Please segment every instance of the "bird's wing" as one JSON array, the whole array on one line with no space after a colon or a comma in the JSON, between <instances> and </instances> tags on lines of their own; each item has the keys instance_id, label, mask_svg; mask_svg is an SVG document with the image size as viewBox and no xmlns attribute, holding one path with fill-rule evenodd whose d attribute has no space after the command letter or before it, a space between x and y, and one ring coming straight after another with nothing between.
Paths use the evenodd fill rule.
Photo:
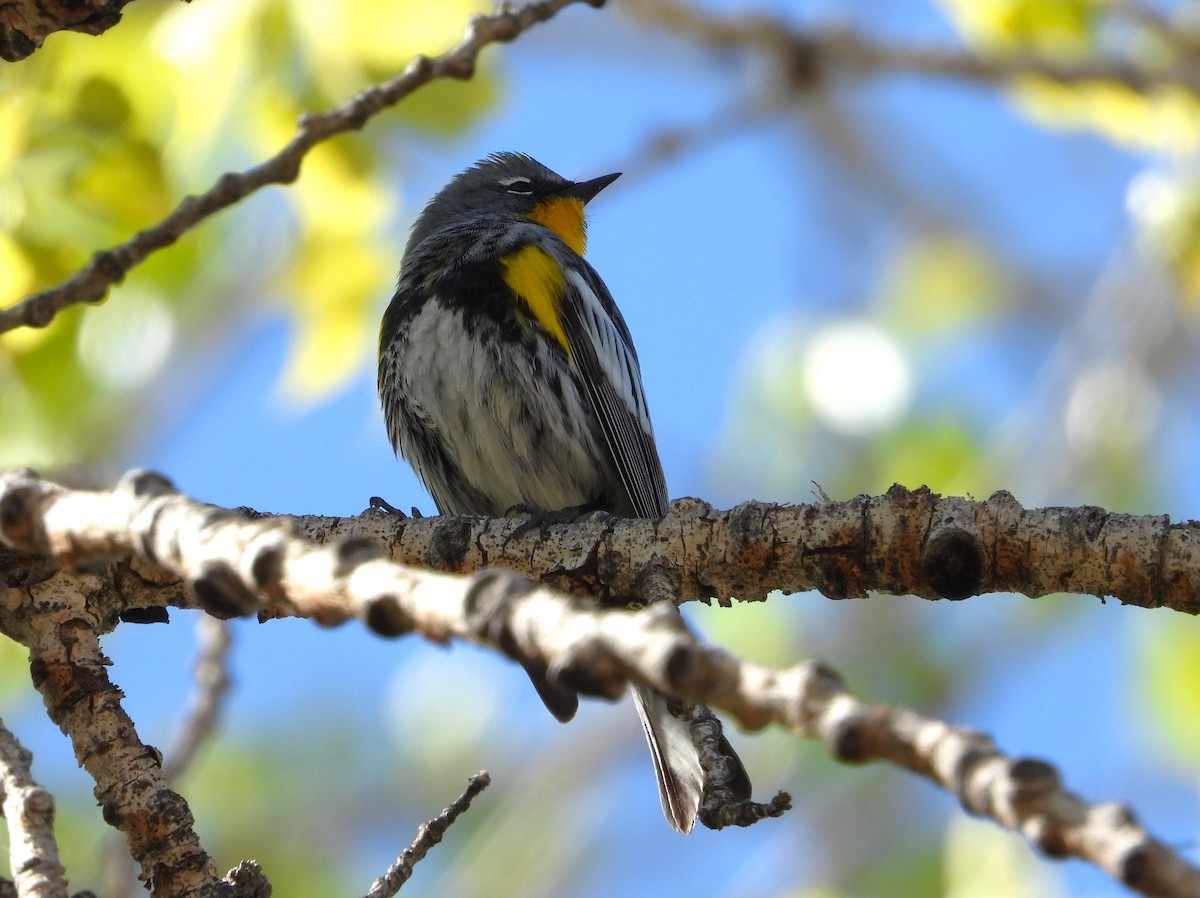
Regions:
<instances>
[{"instance_id":1,"label":"bird's wing","mask_svg":"<svg viewBox=\"0 0 1200 898\"><path fill-rule=\"evenodd\" d=\"M668 495L664 476L655 443L637 357L629 331L605 285L590 265L579 259L580 264L566 268L560 318L573 361L579 371L636 516L644 518L660 518L667 513Z\"/></svg>"}]
</instances>

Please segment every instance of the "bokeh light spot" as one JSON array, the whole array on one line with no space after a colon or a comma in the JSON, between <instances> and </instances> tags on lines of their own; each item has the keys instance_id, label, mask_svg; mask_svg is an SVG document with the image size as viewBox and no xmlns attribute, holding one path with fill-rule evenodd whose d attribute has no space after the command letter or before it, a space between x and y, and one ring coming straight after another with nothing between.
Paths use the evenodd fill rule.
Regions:
<instances>
[{"instance_id":1,"label":"bokeh light spot","mask_svg":"<svg viewBox=\"0 0 1200 898\"><path fill-rule=\"evenodd\" d=\"M830 324L814 336L803 364L803 383L815 413L830 428L851 435L866 435L894 425L908 408L912 397L912 378L909 366L895 340L875 325L862 321Z\"/></svg>"}]
</instances>

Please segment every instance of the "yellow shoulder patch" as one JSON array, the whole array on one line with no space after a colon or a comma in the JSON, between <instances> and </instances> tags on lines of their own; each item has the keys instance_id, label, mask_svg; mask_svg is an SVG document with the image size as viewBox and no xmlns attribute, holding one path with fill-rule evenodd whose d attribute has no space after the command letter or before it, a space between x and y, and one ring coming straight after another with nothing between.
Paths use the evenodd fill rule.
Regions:
<instances>
[{"instance_id":1,"label":"yellow shoulder patch","mask_svg":"<svg viewBox=\"0 0 1200 898\"><path fill-rule=\"evenodd\" d=\"M582 201L573 197L559 196L537 204L529 214L529 218L554 232L576 253L581 256L585 253L587 244L584 205Z\"/></svg>"},{"instance_id":2,"label":"yellow shoulder patch","mask_svg":"<svg viewBox=\"0 0 1200 898\"><path fill-rule=\"evenodd\" d=\"M502 276L509 288L525 302L539 323L563 348L570 358L571 353L560 317L561 300L564 290L565 280L558 264L549 254L536 245L528 245L502 259Z\"/></svg>"}]
</instances>

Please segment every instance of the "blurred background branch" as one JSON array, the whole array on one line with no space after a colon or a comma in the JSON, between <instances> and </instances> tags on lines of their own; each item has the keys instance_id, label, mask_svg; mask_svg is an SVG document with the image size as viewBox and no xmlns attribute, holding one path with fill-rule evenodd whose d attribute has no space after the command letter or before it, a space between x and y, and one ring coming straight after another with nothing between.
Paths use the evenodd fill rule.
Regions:
<instances>
[{"instance_id":1,"label":"blurred background branch","mask_svg":"<svg viewBox=\"0 0 1200 898\"><path fill-rule=\"evenodd\" d=\"M1109 54L1068 59L1050 54L998 52L994 49L908 45L875 40L852 28L795 28L782 18L760 13L725 14L682 0L620 0L620 9L640 23L721 50L747 50L775 57L781 87L800 93L820 86L822 79L839 77L860 78L920 75L1003 87L1025 79L1042 79L1068 87L1090 82L1113 82L1138 93L1151 94L1164 89L1180 88L1194 95L1200 94L1200 71L1195 55L1198 46L1186 44L1187 36L1149 7L1117 5L1117 10L1169 40L1190 55L1172 65Z\"/></svg>"}]
</instances>

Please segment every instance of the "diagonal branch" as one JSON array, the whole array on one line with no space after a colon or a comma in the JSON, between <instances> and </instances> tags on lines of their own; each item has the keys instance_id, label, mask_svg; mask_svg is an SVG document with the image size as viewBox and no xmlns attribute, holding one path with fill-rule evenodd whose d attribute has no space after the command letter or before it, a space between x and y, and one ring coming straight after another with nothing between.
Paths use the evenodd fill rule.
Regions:
<instances>
[{"instance_id":1,"label":"diagonal branch","mask_svg":"<svg viewBox=\"0 0 1200 898\"><path fill-rule=\"evenodd\" d=\"M123 694L107 676L108 660L101 651L99 636L114 627L118 619L103 583L95 576L60 572L31 586L9 589L0 629L29 648L31 677L43 700L49 717L71 741L77 761L93 779L95 795L107 822L125 834L132 857L141 865L142 877L156 898L230 898L231 886L221 879L195 833L193 816L184 798L170 789L161 772L161 754L141 740L122 704Z\"/></svg>"},{"instance_id":2,"label":"diagonal branch","mask_svg":"<svg viewBox=\"0 0 1200 898\"><path fill-rule=\"evenodd\" d=\"M640 611L610 610L544 589L506 570L486 570L468 578L419 571L388 561L368 539L349 538L323 549L295 535L285 521L265 516L258 520L186 499L155 474L132 474L114 492L74 493L21 472L0 475L0 541L71 566L131 554L144 563L166 568L189 584L194 601L222 615L270 610L334 623L354 616L384 636L415 632L440 643L454 638L478 644L525 664L537 664L568 687L595 697L615 698L629 681L646 683L667 694L724 709L749 730L775 723L802 737L820 740L834 758L851 763L883 760L924 777L956 797L965 808L1020 833L1048 857L1081 857L1143 895L1178 898L1200 894L1200 870L1148 833L1122 804L1090 804L1064 788L1058 770L1042 760L1006 756L986 735L897 708L869 704L849 693L835 672L809 661L782 671L746 662L699 642L680 617L659 604ZM0 626L9 610L0 602Z\"/></svg>"},{"instance_id":3,"label":"diagonal branch","mask_svg":"<svg viewBox=\"0 0 1200 898\"><path fill-rule=\"evenodd\" d=\"M490 784L490 775L482 771L470 778L467 788L453 803L436 816L420 826L416 837L382 876L374 881L365 898L392 898L411 877L414 868L442 838L447 830L462 813L468 810L474 798Z\"/></svg>"},{"instance_id":4,"label":"diagonal branch","mask_svg":"<svg viewBox=\"0 0 1200 898\"><path fill-rule=\"evenodd\" d=\"M200 616L196 626L198 655L194 663L194 684L187 710L178 732L162 763L161 776L167 783L177 784L191 767L205 741L213 737L231 684L228 665L231 636L229 623L209 616ZM110 898L138 895L142 890L136 878L136 866L131 861L127 841L122 834L114 833L103 850L102 894Z\"/></svg>"},{"instance_id":5,"label":"diagonal branch","mask_svg":"<svg viewBox=\"0 0 1200 898\"><path fill-rule=\"evenodd\" d=\"M102 299L110 288L154 252L171 245L191 228L250 194L272 184L288 184L297 179L303 159L314 146L344 132L361 129L376 114L396 104L428 82L445 78L464 80L472 78L480 52L490 44L512 41L527 29L554 16L561 9L578 1L599 7L604 0L539 0L489 16L472 16L458 45L438 57L416 56L398 77L367 89L326 113L304 115L289 143L275 155L248 170L224 174L207 192L186 198L160 222L141 231L122 244L96 253L86 266L62 284L29 297L0 312L0 334L21 326L46 327L60 311L72 305Z\"/></svg>"},{"instance_id":6,"label":"diagonal branch","mask_svg":"<svg viewBox=\"0 0 1200 898\"><path fill-rule=\"evenodd\" d=\"M168 782L177 783L191 766L203 744L216 730L224 701L230 688L229 655L232 638L229 623L210 617L201 617L197 623L197 639L199 651L194 666L195 683L187 712L180 730L163 764L162 775Z\"/></svg>"}]
</instances>

